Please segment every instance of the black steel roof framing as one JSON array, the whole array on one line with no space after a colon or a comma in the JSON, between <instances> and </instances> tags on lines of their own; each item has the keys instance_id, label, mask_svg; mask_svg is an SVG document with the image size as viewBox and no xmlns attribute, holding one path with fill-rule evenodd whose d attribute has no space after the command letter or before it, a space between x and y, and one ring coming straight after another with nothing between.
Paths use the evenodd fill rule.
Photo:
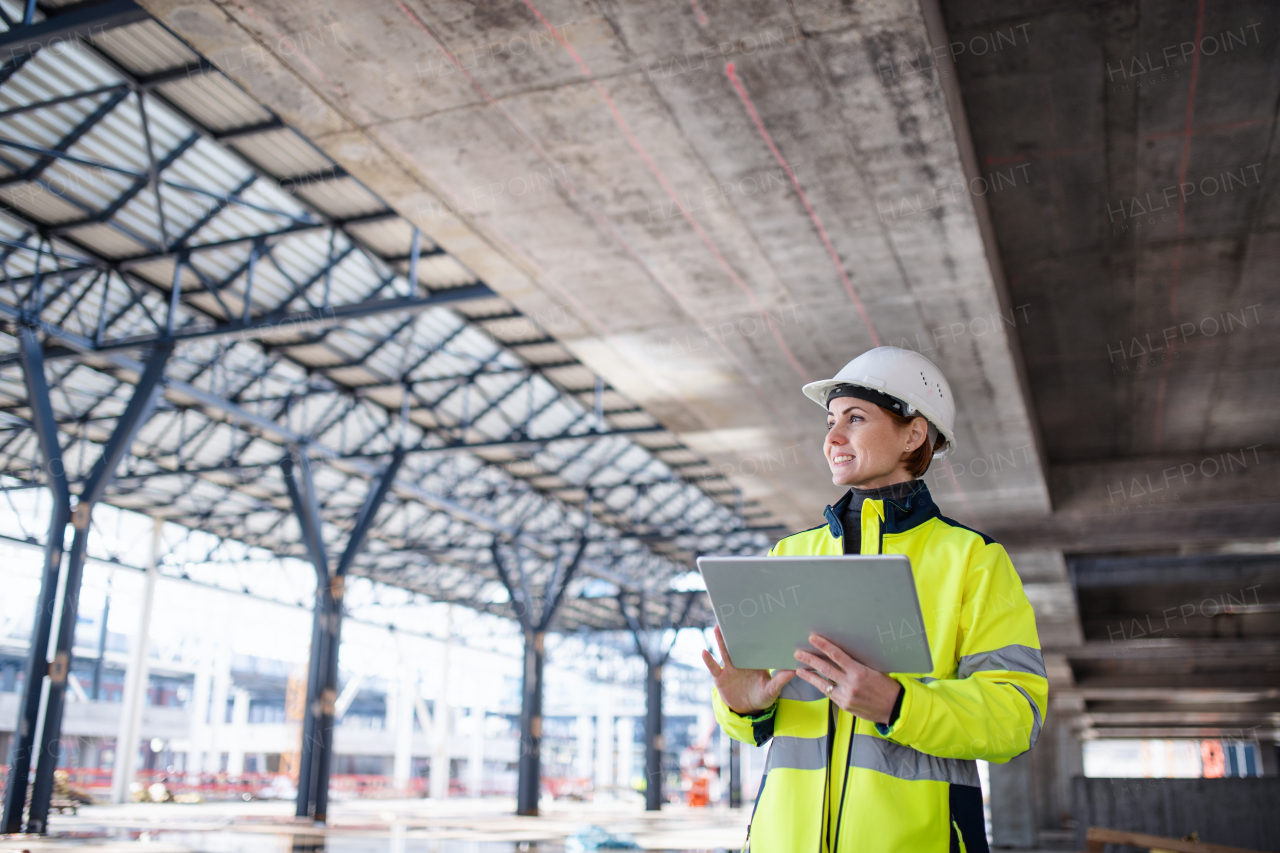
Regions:
<instances>
[{"instance_id":1,"label":"black steel roof framing","mask_svg":"<svg viewBox=\"0 0 1280 853\"><path fill-rule=\"evenodd\" d=\"M201 217L194 222L170 244L171 250L189 249L187 241L212 221L232 204L232 199L238 197L247 190L258 180L258 175L251 174L234 189L229 197L217 200L213 206Z\"/></svg>"},{"instance_id":2,"label":"black steel roof framing","mask_svg":"<svg viewBox=\"0 0 1280 853\"><path fill-rule=\"evenodd\" d=\"M392 269L391 265L345 227L342 221L335 219L313 205L300 195L293 195L294 201L324 225L341 230L348 240L360 247L371 259L378 258L388 269ZM151 95L185 121L201 135L214 142L219 142L216 134L193 117L188 112L161 93L152 91ZM278 184L291 177L273 175L237 148L230 145L221 145L222 150L241 162L253 174ZM136 87L140 82L138 78L97 47L86 42L86 47L124 79ZM299 136L306 144L311 145L311 141ZM327 160L327 155L315 148ZM427 254L440 254L440 251Z\"/></svg>"},{"instance_id":3,"label":"black steel roof framing","mask_svg":"<svg viewBox=\"0 0 1280 853\"><path fill-rule=\"evenodd\" d=\"M174 110L185 117L183 118L185 118L190 121L190 117L185 115L185 112L178 108L174 105L172 104L167 102L167 99L161 99L164 100L166 102L166 106L168 106L172 109L176 109ZM157 289L160 289L158 288L157 288L149 282L145 282L145 278L143 281L150 287ZM192 121L192 125L196 127L199 127L199 124L196 122ZM345 233L347 237L348 235L348 239L351 239L351 235L350 234L346 234L345 230L344 233L344 235ZM85 253L88 254L92 255L94 253L88 252ZM107 59L107 61L110 61L109 58L104 57L104 59ZM367 252L367 249L364 249L363 245L361 248ZM151 317L152 321L155 322L154 317ZM85 289L87 293L89 289L91 289L92 288ZM382 286L386 287L385 286L386 281ZM389 277L390 278L394 278L394 274L393 276ZM523 381L527 381L527 377L526 376L526 380ZM255 165L257 164L253 164L251 165ZM150 313L148 310L148 314ZM97 52L96 49L95 52ZM113 65L115 64L113 63L112 63ZM145 304L144 307L145 309Z\"/></svg>"},{"instance_id":4,"label":"black steel roof framing","mask_svg":"<svg viewBox=\"0 0 1280 853\"><path fill-rule=\"evenodd\" d=\"M151 243L150 239L135 232L120 222L110 219L100 222L95 218L102 212L96 211L76 199L59 193L42 177L38 175L25 181L36 184L73 206L85 212L90 218L58 227L46 228L42 226L35 226L40 234L48 238L54 236L69 243L85 254L96 257L94 252L70 235L73 226L78 227L100 224L117 231L132 240L145 246ZM0 208L26 223L33 225L17 207L7 202L1 202ZM41 149L16 143L10 140L0 139L0 148L5 146L36 151L47 151L51 149ZM0 162L17 172L20 165L6 157L0 156ZM87 162L61 152L56 159L65 159L71 162L83 163ZM100 168L106 168L103 164L90 164Z\"/></svg>"},{"instance_id":5,"label":"black steel roof framing","mask_svg":"<svg viewBox=\"0 0 1280 853\"><path fill-rule=\"evenodd\" d=\"M36 0L26 0L22 26L13 26L6 32L0 34L0 48L8 48L12 55L31 55L33 45L37 49L56 42L76 38L84 39L95 32L146 20L150 17L144 9L129 0L108 0L96 3L81 3L63 9L59 15L35 23L33 17L36 6Z\"/></svg>"},{"instance_id":6,"label":"black steel roof framing","mask_svg":"<svg viewBox=\"0 0 1280 853\"><path fill-rule=\"evenodd\" d=\"M82 299L89 293L102 276L102 271L97 271L85 286L84 291L79 297L70 300L66 310L54 322L60 326L65 326ZM55 302L64 293L70 293L75 286L84 278L68 280L64 278L60 287L48 298L47 302Z\"/></svg>"},{"instance_id":7,"label":"black steel roof framing","mask_svg":"<svg viewBox=\"0 0 1280 853\"><path fill-rule=\"evenodd\" d=\"M24 171L18 171L14 177L7 180L5 184L36 180L48 166L56 160L58 155L66 154L70 148L118 105L126 99L129 93L127 90L121 90L108 97L51 148ZM11 141L5 140L3 144L14 145Z\"/></svg>"},{"instance_id":8,"label":"black steel roof framing","mask_svg":"<svg viewBox=\"0 0 1280 853\"><path fill-rule=\"evenodd\" d=\"M340 230L351 244L359 248L372 262L380 264L392 274L384 278L378 290L382 289L397 276L390 263L368 247L345 227L343 222L333 219L308 203L303 198L295 197L295 201L303 207L318 220L314 227L319 227ZM157 165L157 174L165 170L192 145L202 136L211 136L210 132L182 109L157 92L152 95L197 130L189 136ZM135 178L135 184L101 215L71 199L67 199L95 218L77 223L69 223L62 226L60 230L73 228L90 224L114 224L106 219L146 186L146 182L140 179L144 176L130 172ZM246 166L254 177L266 177L275 182L285 179L270 174L250 159L237 150L224 146L223 150L230 152ZM138 88L139 81L130 72L119 66L109 57L90 44L86 44L87 48L108 64L119 74L127 80L132 88ZM70 136L76 137L64 146L67 147L91 128L96 122L109 113L110 109L103 110L101 106L98 110L84 121ZM199 192L216 197L224 206L230 203L247 204L240 199L216 194L179 184L169 184L176 188ZM111 261L104 259L66 234L60 234L58 238L69 241L85 254L108 266L113 265ZM31 222L17 210L11 209L12 214L35 229L39 234L45 230L35 223ZM107 168L117 171L128 171L104 164L82 161L86 165L90 165L100 168ZM149 242L146 238L130 233L126 235L144 245ZM174 251L175 246L160 246L162 256ZM268 211L289 218L297 221L295 217L282 211ZM64 150L56 152L70 160L81 162L81 158L68 157ZM443 253L437 249L420 255L428 257ZM118 105L123 99L124 95L111 102L111 109ZM258 240L264 235L250 238L245 238L226 242L242 242L247 239ZM127 259L135 264L148 259ZM277 269L289 279L288 274L277 265ZM52 153L45 158L51 163L54 158ZM15 171L18 164L11 164ZM0 144L6 144L2 139ZM196 248L208 248L205 246Z\"/></svg>"}]
</instances>

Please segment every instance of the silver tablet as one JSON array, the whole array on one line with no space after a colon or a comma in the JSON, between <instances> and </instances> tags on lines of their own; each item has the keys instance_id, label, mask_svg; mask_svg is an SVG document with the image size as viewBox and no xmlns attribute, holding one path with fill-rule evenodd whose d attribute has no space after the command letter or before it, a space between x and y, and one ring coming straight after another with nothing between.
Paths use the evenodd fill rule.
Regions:
<instances>
[{"instance_id":1,"label":"silver tablet","mask_svg":"<svg viewBox=\"0 0 1280 853\"><path fill-rule=\"evenodd\" d=\"M880 672L924 674L932 671L931 657L909 559L901 555L774 557L699 557L697 563L734 665L742 669L795 669L800 666L793 656L797 649L816 651L806 640L812 632L828 638L860 662Z\"/></svg>"}]
</instances>

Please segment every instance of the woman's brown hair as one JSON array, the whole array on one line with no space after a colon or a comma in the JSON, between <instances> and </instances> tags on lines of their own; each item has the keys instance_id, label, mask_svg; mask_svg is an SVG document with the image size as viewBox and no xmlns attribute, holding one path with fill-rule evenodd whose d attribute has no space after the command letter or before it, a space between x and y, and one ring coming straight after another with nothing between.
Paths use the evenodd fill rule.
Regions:
<instances>
[{"instance_id":1,"label":"woman's brown hair","mask_svg":"<svg viewBox=\"0 0 1280 853\"><path fill-rule=\"evenodd\" d=\"M928 423L926 418L926 438L917 448L908 455L905 461L906 469L913 478L921 478L929 468L935 451L940 450L947 440L939 433L936 440L931 445L928 439ZM884 409L889 418L900 427L908 427L916 418L925 419L920 415L902 416L888 409Z\"/></svg>"}]
</instances>

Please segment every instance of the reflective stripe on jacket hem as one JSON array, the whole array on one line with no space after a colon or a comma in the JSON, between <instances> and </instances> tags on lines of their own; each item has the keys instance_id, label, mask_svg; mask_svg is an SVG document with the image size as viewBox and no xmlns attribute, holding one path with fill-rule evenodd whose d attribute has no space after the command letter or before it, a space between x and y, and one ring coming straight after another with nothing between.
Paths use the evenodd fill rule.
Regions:
<instances>
[{"instance_id":1,"label":"reflective stripe on jacket hem","mask_svg":"<svg viewBox=\"0 0 1280 853\"><path fill-rule=\"evenodd\" d=\"M766 772L781 768L808 770L819 770L827 767L826 738L808 738L789 736L774 736L766 764Z\"/></svg>"},{"instance_id":2,"label":"reflective stripe on jacket hem","mask_svg":"<svg viewBox=\"0 0 1280 853\"><path fill-rule=\"evenodd\" d=\"M908 781L932 780L962 785L980 786L976 763L972 760L951 759L928 755L912 748L886 739L864 734L855 734L853 766L868 769Z\"/></svg>"}]
</instances>

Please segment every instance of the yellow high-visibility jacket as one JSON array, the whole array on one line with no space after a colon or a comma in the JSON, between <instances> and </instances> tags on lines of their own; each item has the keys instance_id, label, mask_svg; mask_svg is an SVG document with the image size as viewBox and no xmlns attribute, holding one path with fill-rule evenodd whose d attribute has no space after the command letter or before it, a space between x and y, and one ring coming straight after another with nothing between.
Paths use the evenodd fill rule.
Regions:
<instances>
[{"instance_id":1,"label":"yellow high-visibility jacket","mask_svg":"<svg viewBox=\"0 0 1280 853\"><path fill-rule=\"evenodd\" d=\"M728 736L756 746L772 741L746 842L750 853L935 853L987 851L976 758L1003 764L1034 746L1047 708L1048 684L1032 609L1005 549L991 539L942 516L922 481L917 491L904 500L863 500L860 537L861 554L905 554L910 559L935 670L929 673L888 673L904 687L899 715L890 727L873 723L837 709L823 693L795 676L772 708L751 717L736 714L712 691L716 718ZM852 492L825 512L828 524L784 538L769 553L773 556L844 554L844 535L859 535L840 526Z\"/></svg>"}]
</instances>

